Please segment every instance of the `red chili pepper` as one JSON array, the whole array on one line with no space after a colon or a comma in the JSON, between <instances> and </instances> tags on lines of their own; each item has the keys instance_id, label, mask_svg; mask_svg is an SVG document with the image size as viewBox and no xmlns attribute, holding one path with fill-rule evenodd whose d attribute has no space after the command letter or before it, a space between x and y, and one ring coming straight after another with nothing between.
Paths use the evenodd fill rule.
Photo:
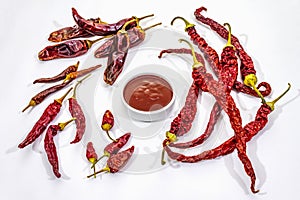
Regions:
<instances>
[{"instance_id":1,"label":"red chili pepper","mask_svg":"<svg viewBox=\"0 0 300 200\"><path fill-rule=\"evenodd\" d=\"M86 77L79 81L78 82L75 86L73 90L73 96L67 100L69 100L69 112L70 112L72 117L75 118L76 128L76 135L73 141L70 142L70 144L78 143L82 138L85 132L86 128L86 121L84 113L81 107L76 98L76 90L79 84L89 76L88 74Z\"/></svg>"},{"instance_id":2,"label":"red chili pepper","mask_svg":"<svg viewBox=\"0 0 300 200\"><path fill-rule=\"evenodd\" d=\"M86 40L88 39L82 40L70 40L46 47L39 52L38 55L39 60L44 61L46 61L61 58L72 58L80 56L88 52L88 51L92 46L95 43L108 37L109 36L105 36L94 40Z\"/></svg>"},{"instance_id":3,"label":"red chili pepper","mask_svg":"<svg viewBox=\"0 0 300 200\"><path fill-rule=\"evenodd\" d=\"M84 76L92 72L101 67L103 66L101 65L98 65L91 67L81 70L67 74L66 79L65 77L64 82L69 82L67 81L73 80L80 77Z\"/></svg>"},{"instance_id":4,"label":"red chili pepper","mask_svg":"<svg viewBox=\"0 0 300 200\"><path fill-rule=\"evenodd\" d=\"M38 83L51 83L56 82L62 80L64 80L66 78L67 74L68 74L72 72L76 72L78 68L80 62L79 61L74 65L72 65L68 67L60 73L59 74L49 78L42 78L36 79L33 83L33 84Z\"/></svg>"},{"instance_id":5,"label":"red chili pepper","mask_svg":"<svg viewBox=\"0 0 300 200\"><path fill-rule=\"evenodd\" d=\"M77 25L75 25L71 27L65 27L58 30L54 31L51 33L50 34L48 40L54 42L59 42L72 39L81 38L91 37L95 35L86 31ZM95 23L102 24L102 23L105 24L105 22L102 22L100 18L91 18L93 19L88 19L88 21L91 21Z\"/></svg>"},{"instance_id":6,"label":"red chili pepper","mask_svg":"<svg viewBox=\"0 0 300 200\"><path fill-rule=\"evenodd\" d=\"M124 24L133 19L136 19L141 20L150 17L154 16L153 14L149 15L139 18L134 17L123 19L113 24L104 24L94 23L93 21L89 21L80 16L75 8L72 8L72 11L73 17L78 26L82 28L86 31L92 34L100 36L104 36L114 34L118 32L123 26ZM132 27L136 25L135 21L132 21L129 27L126 28L128 28Z\"/></svg>"},{"instance_id":7,"label":"red chili pepper","mask_svg":"<svg viewBox=\"0 0 300 200\"><path fill-rule=\"evenodd\" d=\"M63 123L59 123L58 125L50 125L47 130L44 140L44 148L49 162L52 167L53 172L56 177L60 179L61 175L59 171L59 164L56 147L54 142L53 137L57 135L58 131L63 131L66 125L67 125L75 119L72 119L68 121Z\"/></svg>"},{"instance_id":8,"label":"red chili pepper","mask_svg":"<svg viewBox=\"0 0 300 200\"><path fill-rule=\"evenodd\" d=\"M96 172L95 169L95 165L98 159L98 156L93 146L93 143L92 142L88 142L86 152L86 157L88 160L88 161L92 163L92 167L90 167L94 170L94 174ZM96 178L96 175L93 176Z\"/></svg>"},{"instance_id":9,"label":"red chili pepper","mask_svg":"<svg viewBox=\"0 0 300 200\"><path fill-rule=\"evenodd\" d=\"M19 148L23 148L35 141L44 131L47 127L54 119L58 114L59 113L64 99L72 89L71 87L61 98L53 100L55 101L49 105L48 106L44 111L42 115L36 123L32 129L28 134L24 140L18 145Z\"/></svg>"},{"instance_id":10,"label":"red chili pepper","mask_svg":"<svg viewBox=\"0 0 300 200\"><path fill-rule=\"evenodd\" d=\"M114 125L114 117L110 110L106 110L102 118L102 123L101 127L106 133L110 140L111 139L112 141L116 141L110 136L109 131Z\"/></svg>"},{"instance_id":11,"label":"red chili pepper","mask_svg":"<svg viewBox=\"0 0 300 200\"><path fill-rule=\"evenodd\" d=\"M97 172L96 172L93 174L86 177L89 178L95 175L103 172L116 173L120 171L128 162L129 160L132 156L134 152L134 146L131 147L123 151L116 153L118 154L111 155L107 161L107 163L106 167Z\"/></svg>"}]
</instances>

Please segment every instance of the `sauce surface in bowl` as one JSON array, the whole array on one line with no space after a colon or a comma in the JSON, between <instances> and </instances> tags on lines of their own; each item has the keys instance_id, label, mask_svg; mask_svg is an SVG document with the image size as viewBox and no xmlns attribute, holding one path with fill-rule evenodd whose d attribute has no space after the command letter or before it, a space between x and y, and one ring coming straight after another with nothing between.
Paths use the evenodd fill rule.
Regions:
<instances>
[{"instance_id":1,"label":"sauce surface in bowl","mask_svg":"<svg viewBox=\"0 0 300 200\"><path fill-rule=\"evenodd\" d=\"M128 105L138 110L143 111L153 111L158 110L164 107L170 103L172 99L173 95L172 87L170 85L166 80L158 76L148 74L150 75L141 75L134 78L127 83L124 89L123 94L125 100Z\"/></svg>"}]
</instances>

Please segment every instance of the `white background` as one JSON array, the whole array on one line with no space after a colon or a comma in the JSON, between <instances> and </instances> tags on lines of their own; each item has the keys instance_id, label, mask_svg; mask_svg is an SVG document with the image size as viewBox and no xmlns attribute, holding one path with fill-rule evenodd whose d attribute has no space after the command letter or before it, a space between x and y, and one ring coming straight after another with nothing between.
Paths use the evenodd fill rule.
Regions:
<instances>
[{"instance_id":1,"label":"white background","mask_svg":"<svg viewBox=\"0 0 300 200\"><path fill-rule=\"evenodd\" d=\"M256 199L299 199L300 180L299 121L298 117L300 100L299 96L300 84L299 74L300 36L300 0L282 1L235 0L219 1L214 0L204 1L157 1L153 0L143 1L121 1L87 0L83 1L31 0L23 1L11 0L1 2L0 12L1 42L0 48L1 66L1 104L0 177L1 182L0 198L9 200L22 199L109 199L157 199L161 198L176 199ZM73 63L75 59L44 62L37 61L37 52L48 43L48 33L58 28L74 24L71 15L71 7L75 7L83 17L101 17L104 21L113 22L132 15L141 16L151 13L155 13L155 20L167 24L177 15L182 16L195 23L193 15L194 10L203 5L209 9L206 15L220 22L230 22L235 35L247 35L247 51L260 65L264 80L269 82L273 88L273 98L286 88L289 81L292 85L292 90L277 105L275 110L270 116L270 123L261 136L254 138L248 145L248 151L257 175L257 185L261 192L255 195L251 194L248 187L250 183L244 172L235 152L231 155L211 161L188 165L181 165L177 168L166 168L155 173L134 175L125 173L104 175L96 179L84 179L88 172L88 164L84 157L84 147L80 145L65 145L59 150L63 179L55 179L47 167L47 162L43 153L39 153L30 147L17 151L16 146L24 137L41 113L45 105L51 102L52 97L40 107L25 113L20 112L32 96L45 86L34 86L30 83L38 77L54 74ZM183 25L179 23L174 27L183 30ZM79 59L85 60L85 55ZM200 29L204 27L196 25Z\"/></svg>"}]
</instances>

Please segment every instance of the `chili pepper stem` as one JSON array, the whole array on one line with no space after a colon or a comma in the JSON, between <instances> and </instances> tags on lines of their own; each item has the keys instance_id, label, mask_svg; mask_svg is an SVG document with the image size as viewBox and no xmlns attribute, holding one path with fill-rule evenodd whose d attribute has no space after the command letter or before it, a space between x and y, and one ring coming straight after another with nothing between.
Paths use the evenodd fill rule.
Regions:
<instances>
[{"instance_id":1,"label":"chili pepper stem","mask_svg":"<svg viewBox=\"0 0 300 200\"><path fill-rule=\"evenodd\" d=\"M112 142L117 142L117 140L113 139L110 135L108 130L105 131L110 140L114 141Z\"/></svg>"},{"instance_id":2,"label":"chili pepper stem","mask_svg":"<svg viewBox=\"0 0 300 200\"><path fill-rule=\"evenodd\" d=\"M26 111L28 108L36 105L36 102L34 100L30 100L29 104L22 110L22 112Z\"/></svg>"},{"instance_id":3,"label":"chili pepper stem","mask_svg":"<svg viewBox=\"0 0 300 200\"><path fill-rule=\"evenodd\" d=\"M244 84L246 85L253 88L253 89L261 99L263 104L267 103L266 102L266 101L261 93L257 88L256 86L257 80L257 78L255 74L250 74L246 76L245 75Z\"/></svg>"},{"instance_id":4,"label":"chili pepper stem","mask_svg":"<svg viewBox=\"0 0 300 200\"><path fill-rule=\"evenodd\" d=\"M65 127L70 123L75 120L77 119L75 118L73 118L63 123L58 123L58 127L59 126L61 131L64 130Z\"/></svg>"},{"instance_id":5,"label":"chili pepper stem","mask_svg":"<svg viewBox=\"0 0 300 200\"><path fill-rule=\"evenodd\" d=\"M194 62L192 67L194 68L203 67L203 64L197 60L195 53L195 51L191 43L184 39L179 39L179 42L183 42L187 43L190 47L191 51L192 51L193 61Z\"/></svg>"},{"instance_id":6,"label":"chili pepper stem","mask_svg":"<svg viewBox=\"0 0 300 200\"><path fill-rule=\"evenodd\" d=\"M144 19L147 18L155 16L153 15L155 14L152 14L144 16L136 19L140 20L139 21Z\"/></svg>"},{"instance_id":7,"label":"chili pepper stem","mask_svg":"<svg viewBox=\"0 0 300 200\"><path fill-rule=\"evenodd\" d=\"M196 26L195 25L189 22L184 18L179 16L175 17L171 22L171 25L173 25L175 20L179 19L183 20L186 26L185 27L185 31L189 28Z\"/></svg>"},{"instance_id":8,"label":"chili pepper stem","mask_svg":"<svg viewBox=\"0 0 300 200\"><path fill-rule=\"evenodd\" d=\"M104 155L103 155L98 159L93 162L92 163L91 169L92 168L94 168L97 163L102 159L105 157L109 157L111 155L108 153L104 153Z\"/></svg>"},{"instance_id":9,"label":"chili pepper stem","mask_svg":"<svg viewBox=\"0 0 300 200\"><path fill-rule=\"evenodd\" d=\"M77 81L76 85L75 85L73 90L73 94L71 98L77 99L76 98L76 93L78 85L80 84L86 79L90 76L92 75L90 74L87 75L83 78L81 80Z\"/></svg>"},{"instance_id":10,"label":"chili pepper stem","mask_svg":"<svg viewBox=\"0 0 300 200\"><path fill-rule=\"evenodd\" d=\"M93 174L87 176L87 178L91 178L91 177L103 172L110 172L110 170L108 166L106 166L106 167L98 171L93 173Z\"/></svg>"},{"instance_id":11,"label":"chili pepper stem","mask_svg":"<svg viewBox=\"0 0 300 200\"><path fill-rule=\"evenodd\" d=\"M119 32L124 33L128 32L126 31L126 27L131 23L133 22L137 22L137 27L138 25L138 19L136 18L134 19L133 19L129 21L128 21L123 25L121 30L119 30Z\"/></svg>"},{"instance_id":12,"label":"chili pepper stem","mask_svg":"<svg viewBox=\"0 0 300 200\"><path fill-rule=\"evenodd\" d=\"M148 27L144 28L144 31L146 31L152 28L157 26L162 25L161 21L160 23L155 24Z\"/></svg>"},{"instance_id":13,"label":"chili pepper stem","mask_svg":"<svg viewBox=\"0 0 300 200\"><path fill-rule=\"evenodd\" d=\"M88 48L91 48L92 45L97 42L102 40L113 36L113 34L105 36L104 36L94 40L84 40L87 42Z\"/></svg>"},{"instance_id":14,"label":"chili pepper stem","mask_svg":"<svg viewBox=\"0 0 300 200\"><path fill-rule=\"evenodd\" d=\"M161 157L161 165L165 165L166 163L165 159L164 161L165 154L165 150L163 147Z\"/></svg>"},{"instance_id":15,"label":"chili pepper stem","mask_svg":"<svg viewBox=\"0 0 300 200\"><path fill-rule=\"evenodd\" d=\"M223 25L228 27L228 38L227 43L224 48L227 47L232 47L234 49L236 48L232 45L231 40L231 27L229 23L223 23L225 24Z\"/></svg>"},{"instance_id":16,"label":"chili pepper stem","mask_svg":"<svg viewBox=\"0 0 300 200\"><path fill-rule=\"evenodd\" d=\"M57 99L54 100L56 101L61 104L62 104L62 103L65 98L73 88L72 86L61 98Z\"/></svg>"},{"instance_id":17,"label":"chili pepper stem","mask_svg":"<svg viewBox=\"0 0 300 200\"><path fill-rule=\"evenodd\" d=\"M274 106L276 102L280 99L290 90L291 86L290 82L289 84L288 82L288 88L279 96L275 99L273 101L265 103L271 108L272 112L275 108Z\"/></svg>"}]
</instances>

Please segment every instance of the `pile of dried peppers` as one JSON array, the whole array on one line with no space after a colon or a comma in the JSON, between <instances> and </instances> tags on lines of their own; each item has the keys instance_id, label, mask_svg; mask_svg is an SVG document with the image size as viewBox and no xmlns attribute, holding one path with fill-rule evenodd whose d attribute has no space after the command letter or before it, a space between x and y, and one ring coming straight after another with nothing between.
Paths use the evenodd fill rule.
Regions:
<instances>
[{"instance_id":1,"label":"pile of dried peppers","mask_svg":"<svg viewBox=\"0 0 300 200\"><path fill-rule=\"evenodd\" d=\"M254 169L247 153L247 143L266 126L269 114L275 109L274 105L290 88L290 83L287 90L272 102L264 100L271 92L271 85L265 81L258 84L255 67L251 57L247 53L236 36L231 34L231 27L227 22L223 25L212 19L203 16L201 11L206 11L206 7L201 7L195 10L194 15L197 22L208 27L227 42L224 46L220 55L197 31L196 26L182 17L175 17L170 24L180 20L185 23L185 32L190 36L190 41L182 39L180 41L188 44L189 48L173 49L168 49L161 51L158 57L162 58L164 54L191 54L193 59L192 72L191 76L193 80L186 96L185 102L178 114L173 120L163 142L162 164L164 164L165 153L171 159L181 162L192 163L212 159L232 153L236 149L238 157L251 181L250 188L253 193L260 191L255 188L256 177ZM107 23L98 18L85 19L72 7L72 15L75 22L74 26L65 27L50 33L48 40L57 44L48 46L41 50L38 55L39 60L44 61L62 58L75 58L87 53L95 43L105 40L94 52L95 58L107 58L107 64L104 71L103 79L106 84L113 85L123 70L124 65L129 49L141 44L145 40L146 30L161 24L161 22L145 28L140 27L140 21L146 18L154 16L153 14L138 18L134 16L120 20L115 23ZM78 71L79 61L52 77L36 79L33 83L47 83L62 82L48 88L34 96L24 110L41 103L50 95L70 85L75 78L86 76L80 80L62 96L49 105L23 141L17 147L23 148L32 143L45 132L44 147L50 164L56 177L60 177L58 158L53 138L59 131L63 131L66 125L74 121L76 126L76 135L71 144L80 142L86 129L85 114L76 97L76 90L79 84L102 65L93 66ZM120 151L127 143L132 134L126 133L116 139L111 138L110 132L114 125L114 117L109 109L103 113L101 128L112 142L105 146L102 157L98 157L92 142L88 142L86 148L86 158L92 164L91 168L95 171L88 178L103 172L115 173L124 167L134 152L134 146ZM233 136L215 148L208 150L196 155L189 156L176 152L175 149L187 149L201 145L209 138L221 116L222 110L227 116L233 132ZM179 142L179 138L191 130L197 111L197 100L207 92L214 97L215 102L212 108L206 128L199 136L188 142ZM231 94L233 91L246 94L261 99L261 105L258 109L254 120L243 126L240 110ZM72 119L56 125L51 124L60 112L63 101L73 88L73 96L69 98L69 111ZM108 157L105 167L96 172L96 163L104 157ZM201 52L196 52L192 44L196 45ZM213 74L207 71L206 65L211 68ZM243 82L238 80L239 72ZM93 40L87 38L91 37L99 37Z\"/></svg>"}]
</instances>

